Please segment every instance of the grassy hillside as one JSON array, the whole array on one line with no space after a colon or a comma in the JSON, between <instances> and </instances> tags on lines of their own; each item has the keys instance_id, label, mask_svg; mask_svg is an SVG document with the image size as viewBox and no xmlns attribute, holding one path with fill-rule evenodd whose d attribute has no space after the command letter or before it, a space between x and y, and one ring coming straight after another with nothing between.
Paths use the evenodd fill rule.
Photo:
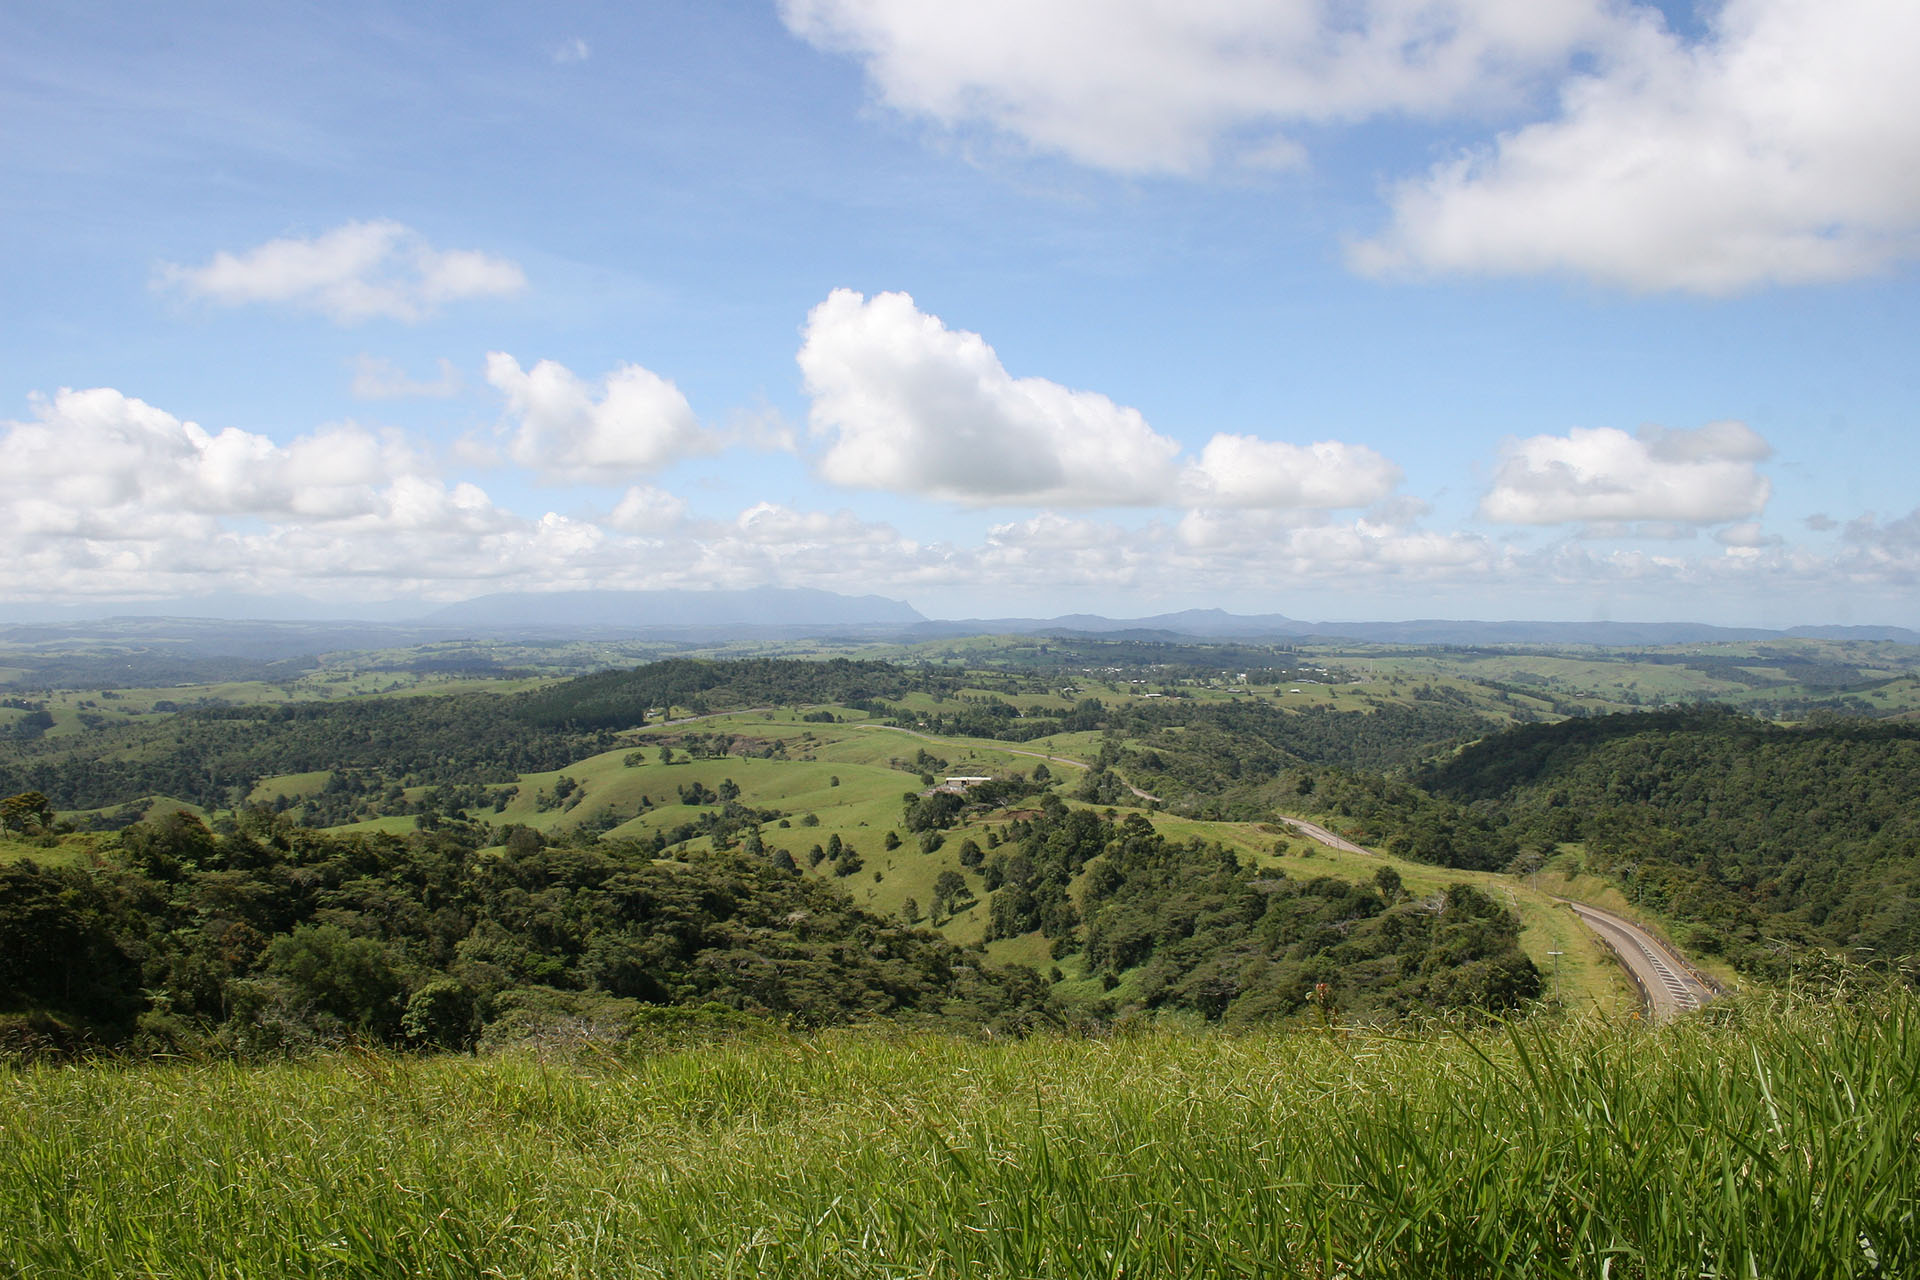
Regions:
<instances>
[{"instance_id":1,"label":"grassy hillside","mask_svg":"<svg viewBox=\"0 0 1920 1280\"><path fill-rule=\"evenodd\" d=\"M745 1037L626 1057L586 1054L433 1059L359 1053L245 1067L216 1063L5 1070L0 1106L9 1159L0 1162L0 1273L23 1275L419 1276L1154 1277L1322 1276L1431 1277L1900 1276L1920 1268L1920 1165L1911 1156L1920 1121L1920 1012L1911 993L1736 1006L1656 1030L1592 1019L1465 1032L1147 1032L1107 1038L998 1041L866 1031Z\"/></svg>"}]
</instances>

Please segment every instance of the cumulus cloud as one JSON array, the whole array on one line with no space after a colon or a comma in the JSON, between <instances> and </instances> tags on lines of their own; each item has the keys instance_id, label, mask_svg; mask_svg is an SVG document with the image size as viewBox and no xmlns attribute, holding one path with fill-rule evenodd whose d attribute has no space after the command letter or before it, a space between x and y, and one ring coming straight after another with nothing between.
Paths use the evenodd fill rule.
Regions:
<instances>
[{"instance_id":1,"label":"cumulus cloud","mask_svg":"<svg viewBox=\"0 0 1920 1280\"><path fill-rule=\"evenodd\" d=\"M1404 477L1399 467L1371 448L1326 440L1303 446L1239 435L1217 434L1206 445L1197 463L1188 467L1183 477L1183 490L1190 505L1314 509L1361 507L1385 501Z\"/></svg>"},{"instance_id":2,"label":"cumulus cloud","mask_svg":"<svg viewBox=\"0 0 1920 1280\"><path fill-rule=\"evenodd\" d=\"M978 0L968 5L931 5L912 0L783 0L780 13L791 31L818 47L859 57L881 102L952 128L978 123L1038 150L1123 173L1190 173L1205 169L1224 147L1256 165L1297 162L1301 149L1281 131L1292 125L1361 119L1385 113L1436 113L1514 103L1579 50L1607 46L1633 23L1610 0L1316 0L1278 5L1266 0L1216 0L1181 4L1158 0Z\"/></svg>"},{"instance_id":3,"label":"cumulus cloud","mask_svg":"<svg viewBox=\"0 0 1920 1280\"><path fill-rule=\"evenodd\" d=\"M527 558L555 538L496 506L482 489L429 475L419 454L402 441L348 424L323 428L285 444L235 427L214 432L111 388L93 388L34 400L32 418L0 425L0 464L14 481L0 521L0 547L16 567L15 592L61 596L195 594L213 585L241 590L300 591L373 587L378 594L395 594L407 585L483 579Z\"/></svg>"},{"instance_id":4,"label":"cumulus cloud","mask_svg":"<svg viewBox=\"0 0 1920 1280\"><path fill-rule=\"evenodd\" d=\"M81 533L111 540L119 530L140 530L148 520L235 515L340 519L376 510L380 484L415 472L418 459L403 445L350 424L326 428L282 446L265 436L229 427L217 434L108 387L80 391L62 390L52 400L36 399L33 421L9 423L0 445L0 463L45 533Z\"/></svg>"},{"instance_id":5,"label":"cumulus cloud","mask_svg":"<svg viewBox=\"0 0 1920 1280\"><path fill-rule=\"evenodd\" d=\"M1594 521L1662 521L1701 524L1740 520L1759 514L1770 496L1770 484L1755 467L1772 453L1764 439L1742 423L1726 421L1691 430L1646 426L1633 436L1614 428L1574 429L1565 436L1542 435L1507 442L1491 488L1479 504L1481 517L1501 523L1542 525Z\"/></svg>"},{"instance_id":6,"label":"cumulus cloud","mask_svg":"<svg viewBox=\"0 0 1920 1280\"><path fill-rule=\"evenodd\" d=\"M809 421L813 437L827 445L818 465L824 478L847 487L896 490L970 504L1022 502L1085 506L1142 504L1162 500L1178 444L1152 431L1142 415L1095 392L1073 390L1039 377L1013 378L979 334L949 329L936 317L920 312L906 293L882 293L870 299L842 288L810 312L798 361L812 402Z\"/></svg>"},{"instance_id":7,"label":"cumulus cloud","mask_svg":"<svg viewBox=\"0 0 1920 1280\"><path fill-rule=\"evenodd\" d=\"M1041 377L1013 377L980 334L949 329L902 292L868 297L842 288L812 311L798 358L811 399L811 436L826 446L817 463L821 476L837 484L915 494L972 505L1027 504L1074 507L1171 505L1311 510L1370 506L1388 501L1403 475L1397 465L1370 448L1330 440L1304 445L1217 433L1196 460L1181 463L1178 443L1154 431L1141 413L1094 391L1070 389Z\"/></svg>"},{"instance_id":8,"label":"cumulus cloud","mask_svg":"<svg viewBox=\"0 0 1920 1280\"><path fill-rule=\"evenodd\" d=\"M1911 73L1911 50L1920 46L1920 8L1906 0L1731 0L1713 11L1708 38L1695 44L1648 23L1597 70L1566 81L1557 116L1502 135L1493 147L1454 158L1394 191L1391 224L1379 238L1354 246L1351 261L1369 274L1570 272L1629 289L1725 294L1763 285L1846 280L1920 255L1920 80Z\"/></svg>"},{"instance_id":9,"label":"cumulus cloud","mask_svg":"<svg viewBox=\"0 0 1920 1280\"><path fill-rule=\"evenodd\" d=\"M474 250L438 250L413 229L392 220L351 222L311 238L279 238L240 253L220 251L207 263L193 268L164 262L156 271L156 285L224 307L276 303L318 313L345 325L378 318L417 322L451 301L516 294L526 287L524 271L513 261Z\"/></svg>"},{"instance_id":10,"label":"cumulus cloud","mask_svg":"<svg viewBox=\"0 0 1920 1280\"><path fill-rule=\"evenodd\" d=\"M672 382L639 365L623 364L593 387L558 362L543 359L527 371L507 352L491 352L486 361L486 380L506 397L509 416L515 422L510 452L514 460L548 478L611 483L629 476L653 472L683 458L714 451L721 442L702 431L687 399Z\"/></svg>"},{"instance_id":11,"label":"cumulus cloud","mask_svg":"<svg viewBox=\"0 0 1920 1280\"><path fill-rule=\"evenodd\" d=\"M354 362L354 375L351 388L353 396L363 399L445 398L456 395L461 387L461 378L450 360L442 358L437 362L437 378L415 379L392 360L362 353Z\"/></svg>"}]
</instances>

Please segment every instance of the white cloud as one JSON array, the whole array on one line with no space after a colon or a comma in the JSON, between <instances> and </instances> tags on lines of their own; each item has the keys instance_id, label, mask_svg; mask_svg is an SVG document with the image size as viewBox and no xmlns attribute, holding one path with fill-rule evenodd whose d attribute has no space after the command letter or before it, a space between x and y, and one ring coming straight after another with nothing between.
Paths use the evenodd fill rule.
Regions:
<instances>
[{"instance_id":1,"label":"white cloud","mask_svg":"<svg viewBox=\"0 0 1920 1280\"><path fill-rule=\"evenodd\" d=\"M668 492L649 486L634 486L629 488L605 522L621 532L640 534L658 534L676 528L686 519L687 507L685 501Z\"/></svg>"},{"instance_id":2,"label":"white cloud","mask_svg":"<svg viewBox=\"0 0 1920 1280\"><path fill-rule=\"evenodd\" d=\"M623 364L593 388L556 361L542 360L526 371L507 353L493 352L487 356L487 381L504 395L515 426L511 447L513 460L549 478L608 483L657 470L686 457L714 451L721 441L703 432L684 394L670 381L639 365Z\"/></svg>"},{"instance_id":3,"label":"white cloud","mask_svg":"<svg viewBox=\"0 0 1920 1280\"><path fill-rule=\"evenodd\" d=\"M1783 545L1781 537L1766 534L1759 521L1744 521L1724 528L1715 533L1716 540L1729 549L1746 550Z\"/></svg>"},{"instance_id":4,"label":"white cloud","mask_svg":"<svg viewBox=\"0 0 1920 1280\"><path fill-rule=\"evenodd\" d=\"M591 57L591 48L583 38L573 37L564 41L552 50L551 59L556 65L564 65L582 63Z\"/></svg>"},{"instance_id":5,"label":"white cloud","mask_svg":"<svg viewBox=\"0 0 1920 1280\"><path fill-rule=\"evenodd\" d=\"M162 263L156 274L157 285L226 307L275 302L319 313L339 323L353 324L377 317L417 322L452 301L519 293L527 284L522 269L511 260L472 250L437 250L411 228L390 220L349 223L312 238L279 238L238 254L222 251L198 268Z\"/></svg>"},{"instance_id":6,"label":"white cloud","mask_svg":"<svg viewBox=\"0 0 1920 1280\"><path fill-rule=\"evenodd\" d=\"M561 572L564 560L543 555L559 536L498 508L480 488L427 475L421 455L401 441L349 425L323 428L285 444L233 427L215 433L109 387L36 398L32 419L0 424L0 465L12 479L12 492L0 505L0 550L16 568L15 592L56 597L196 594L209 589L279 592L347 591L380 597L543 566L545 572ZM579 525L597 539L600 529Z\"/></svg>"},{"instance_id":7,"label":"white cloud","mask_svg":"<svg viewBox=\"0 0 1920 1280\"><path fill-rule=\"evenodd\" d=\"M1772 451L1759 435L1739 422L1718 422L1690 431L1647 426L1634 436L1613 428L1574 429L1565 436L1543 435L1507 442L1491 488L1479 504L1481 516L1502 523L1543 525L1589 521L1665 521L1699 524L1739 520L1759 514L1770 496L1770 484L1754 467Z\"/></svg>"},{"instance_id":8,"label":"white cloud","mask_svg":"<svg viewBox=\"0 0 1920 1280\"><path fill-rule=\"evenodd\" d=\"M461 389L462 381L451 361L441 357L437 363L438 376L430 379L415 379L392 360L363 353L356 358L351 389L355 397L365 399L444 398L454 396Z\"/></svg>"},{"instance_id":9,"label":"white cloud","mask_svg":"<svg viewBox=\"0 0 1920 1280\"><path fill-rule=\"evenodd\" d=\"M1883 522L1870 514L1846 523L1843 535L1847 546L1838 560L1839 567L1852 582L1885 584L1908 588L1920 583L1920 507L1903 516Z\"/></svg>"},{"instance_id":10,"label":"white cloud","mask_svg":"<svg viewBox=\"0 0 1920 1280\"><path fill-rule=\"evenodd\" d=\"M1281 4L1266 0L979 0L963 5L924 4L917 0L782 0L781 14L790 30L818 47L859 57L882 103L952 128L979 123L1037 149L1122 173L1191 173L1205 169L1223 148L1261 166L1298 158L1298 146L1278 132L1290 125L1361 119L1385 113L1435 113L1517 104L1542 76L1563 68L1575 51L1610 45L1633 23L1626 6L1607 0L1318 0Z\"/></svg>"},{"instance_id":11,"label":"white cloud","mask_svg":"<svg viewBox=\"0 0 1920 1280\"><path fill-rule=\"evenodd\" d=\"M1182 481L1190 505L1319 509L1360 507L1385 501L1404 477L1399 467L1371 448L1327 440L1304 446L1239 435L1217 434L1206 445L1197 464L1188 467Z\"/></svg>"},{"instance_id":12,"label":"white cloud","mask_svg":"<svg viewBox=\"0 0 1920 1280\"><path fill-rule=\"evenodd\" d=\"M405 446L350 424L325 428L282 447L265 436L230 428L215 434L111 388L59 392L52 401L35 399L33 421L9 423L0 445L0 463L41 523L37 531L114 538L122 531L137 533L153 520L232 515L342 519L377 509L379 485L417 471L417 459Z\"/></svg>"},{"instance_id":13,"label":"white cloud","mask_svg":"<svg viewBox=\"0 0 1920 1280\"><path fill-rule=\"evenodd\" d=\"M1495 554L1485 540L1472 535L1435 533L1361 519L1343 522L1301 518L1278 512L1235 510L1199 510L1186 513L1175 528L1178 546L1195 560L1185 572L1226 585L1236 577L1250 584L1276 585L1292 580L1324 581L1356 575L1438 577L1464 571L1485 572Z\"/></svg>"},{"instance_id":14,"label":"white cloud","mask_svg":"<svg viewBox=\"0 0 1920 1280\"><path fill-rule=\"evenodd\" d=\"M920 312L905 293L883 293L871 298L840 288L810 313L798 360L811 398L811 434L828 445L818 465L824 478L847 487L886 489L971 504L1034 503L1087 506L1141 504L1163 500L1178 444L1153 432L1141 414L1098 393L1072 390L1038 377L1013 378L979 334L949 329L936 317Z\"/></svg>"},{"instance_id":15,"label":"white cloud","mask_svg":"<svg viewBox=\"0 0 1920 1280\"><path fill-rule=\"evenodd\" d=\"M811 399L810 433L826 446L817 466L823 478L848 487L882 489L974 505L1041 504L1076 507L1178 505L1309 510L1367 506L1387 501L1403 475L1395 464L1370 448L1329 440L1303 446L1226 433L1213 436L1198 460L1181 465L1179 443L1154 432L1140 412L1092 391L1070 389L1040 377L1014 378L979 334L949 329L903 293L882 293L870 299L841 288L812 311L798 358Z\"/></svg>"},{"instance_id":16,"label":"white cloud","mask_svg":"<svg viewBox=\"0 0 1920 1280\"><path fill-rule=\"evenodd\" d=\"M1055 512L1045 511L1023 520L1003 523L991 527L988 536L990 545L1006 548L1011 547L1082 550L1115 546L1127 540L1128 534L1118 526L1106 522L1064 517Z\"/></svg>"},{"instance_id":17,"label":"white cloud","mask_svg":"<svg viewBox=\"0 0 1920 1280\"><path fill-rule=\"evenodd\" d=\"M1907 0L1730 0L1712 16L1710 37L1694 45L1650 24L1593 72L1563 85L1559 116L1504 134L1495 147L1455 158L1394 192L1392 225L1377 239L1354 247L1353 264L1373 274L1570 272L1631 289L1726 294L1762 285L1845 280L1920 256L1920 78L1912 74L1912 51L1920 46L1920 7Z\"/></svg>"}]
</instances>

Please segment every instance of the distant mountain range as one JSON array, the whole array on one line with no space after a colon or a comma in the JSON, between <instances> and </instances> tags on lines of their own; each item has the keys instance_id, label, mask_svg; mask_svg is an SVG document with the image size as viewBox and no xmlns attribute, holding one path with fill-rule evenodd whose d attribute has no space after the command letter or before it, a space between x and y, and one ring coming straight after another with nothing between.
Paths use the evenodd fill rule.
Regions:
<instances>
[{"instance_id":1,"label":"distant mountain range","mask_svg":"<svg viewBox=\"0 0 1920 1280\"><path fill-rule=\"evenodd\" d=\"M1207 608L1121 621L1096 615L1067 615L1047 620L1003 618L927 622L914 630L922 635L1067 633L1225 639L1283 639L1338 638L1374 643L1436 645L1512 644L1590 644L1608 646L1647 646L1787 638L1866 640L1920 643L1920 631L1888 626L1804 626L1781 630L1726 627L1695 623L1426 620L1391 622L1306 622L1276 614L1239 615Z\"/></svg>"},{"instance_id":2,"label":"distant mountain range","mask_svg":"<svg viewBox=\"0 0 1920 1280\"><path fill-rule=\"evenodd\" d=\"M448 606L419 617L420 624L437 627L576 627L629 629L731 627L908 627L927 622L924 616L904 602L872 595L848 596L821 590L789 588L757 588L740 590L590 591L491 594Z\"/></svg>"},{"instance_id":3,"label":"distant mountain range","mask_svg":"<svg viewBox=\"0 0 1920 1280\"><path fill-rule=\"evenodd\" d=\"M1178 640L1295 640L1333 638L1375 643L1424 645L1575 644L1642 646L1795 638L1870 640L1920 644L1920 632L1901 627L1809 625L1780 630L1684 623L1428 620L1388 622L1307 622L1277 614L1238 615L1219 609L1196 609L1125 620L1081 613L1048 618L929 619L905 602L874 595L852 596L807 588L755 588L742 590L598 591L493 594L437 608L415 604L344 605L294 599L234 597L89 607L0 605L0 627L79 623L88 619L218 619L286 624L297 620L333 627L372 624L373 635L350 637L389 644L407 643L402 632L427 632L436 640L456 634L543 634L581 630L628 634L746 634L915 640L985 634L1055 634ZM328 647L350 647L348 634L338 634Z\"/></svg>"}]
</instances>

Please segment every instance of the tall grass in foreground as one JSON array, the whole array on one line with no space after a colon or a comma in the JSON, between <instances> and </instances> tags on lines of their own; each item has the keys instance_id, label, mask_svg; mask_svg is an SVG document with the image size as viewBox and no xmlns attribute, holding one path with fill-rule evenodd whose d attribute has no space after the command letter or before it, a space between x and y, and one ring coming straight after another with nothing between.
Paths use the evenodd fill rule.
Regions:
<instances>
[{"instance_id":1,"label":"tall grass in foreground","mask_svg":"<svg viewBox=\"0 0 1920 1280\"><path fill-rule=\"evenodd\" d=\"M1000 1044L867 1032L689 1050L630 1061L329 1056L295 1063L22 1068L0 1075L0 1273L27 1276L1661 1276L1890 1276L1920 1274L1920 1004L1897 993L1825 1008L1787 1002L1731 1008L1663 1028L1538 1020L1465 1036L1144 1033L1105 1040L1038 1039Z\"/></svg>"}]
</instances>

